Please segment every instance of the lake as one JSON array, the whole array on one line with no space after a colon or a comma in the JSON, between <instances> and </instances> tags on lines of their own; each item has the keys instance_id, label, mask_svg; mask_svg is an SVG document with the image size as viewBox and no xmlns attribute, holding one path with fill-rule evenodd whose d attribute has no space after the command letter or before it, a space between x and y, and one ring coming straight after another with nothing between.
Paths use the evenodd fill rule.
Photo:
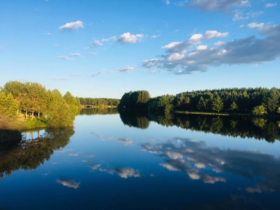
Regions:
<instances>
[{"instance_id":1,"label":"lake","mask_svg":"<svg viewBox=\"0 0 280 210\"><path fill-rule=\"evenodd\" d=\"M280 139L278 122L270 122L264 119L228 118L189 116L161 116L132 113L124 113L118 114L116 110L82 110L80 115L76 116L75 127L66 129L51 129L21 133L14 131L0 131L0 174L2 178L0 182L0 209L179 209L278 209L280 192Z\"/></svg>"}]
</instances>

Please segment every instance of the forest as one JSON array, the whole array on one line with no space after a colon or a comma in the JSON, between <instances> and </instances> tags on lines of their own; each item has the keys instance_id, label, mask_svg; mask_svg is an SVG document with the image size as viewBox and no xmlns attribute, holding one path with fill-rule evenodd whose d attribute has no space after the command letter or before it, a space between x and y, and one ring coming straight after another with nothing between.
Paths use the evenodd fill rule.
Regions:
<instances>
[{"instance_id":1,"label":"forest","mask_svg":"<svg viewBox=\"0 0 280 210\"><path fill-rule=\"evenodd\" d=\"M185 92L174 95L164 95L159 97L151 98L148 91L138 91L126 93L122 96L118 108L119 110L126 109L139 109L154 112L170 113L176 110L193 110L203 112L214 112L218 113L222 112L237 113L243 113L263 116L267 115L271 115L273 116L280 113L279 103L280 95L280 90L276 88L266 89L268 88L235 88L231 89L221 89Z\"/></svg>"},{"instance_id":2,"label":"forest","mask_svg":"<svg viewBox=\"0 0 280 210\"><path fill-rule=\"evenodd\" d=\"M91 105L93 106L102 108L103 107L110 106L117 107L119 105L120 101L119 99L103 98L79 98L80 102L81 106L82 104L86 109L85 105Z\"/></svg>"},{"instance_id":3,"label":"forest","mask_svg":"<svg viewBox=\"0 0 280 210\"><path fill-rule=\"evenodd\" d=\"M53 90L47 90L42 84L29 82L23 83L16 81L10 81L5 84L3 88L0 89L0 129L8 129L19 130L42 127L57 127L55 128L72 126L76 115L78 114L81 107L79 99L75 97L68 91L64 96L57 89Z\"/></svg>"}]
</instances>

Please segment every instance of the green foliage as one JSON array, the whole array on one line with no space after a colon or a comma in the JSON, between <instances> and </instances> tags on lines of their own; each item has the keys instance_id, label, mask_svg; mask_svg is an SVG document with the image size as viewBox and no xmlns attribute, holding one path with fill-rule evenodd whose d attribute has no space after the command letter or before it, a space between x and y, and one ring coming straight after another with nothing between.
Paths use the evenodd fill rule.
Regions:
<instances>
[{"instance_id":1,"label":"green foliage","mask_svg":"<svg viewBox=\"0 0 280 210\"><path fill-rule=\"evenodd\" d=\"M122 109L122 108L137 109L147 109L148 107L148 103L150 99L150 95L148 91L137 91L133 92L125 93L122 97L120 101L120 103L118 107Z\"/></svg>"},{"instance_id":2,"label":"green foliage","mask_svg":"<svg viewBox=\"0 0 280 210\"><path fill-rule=\"evenodd\" d=\"M218 95L212 102L212 108L211 106L212 110L213 110L218 112L222 110L224 105L223 104L223 103L220 97Z\"/></svg>"},{"instance_id":3,"label":"green foliage","mask_svg":"<svg viewBox=\"0 0 280 210\"><path fill-rule=\"evenodd\" d=\"M2 115L10 117L16 117L17 115L18 106L16 102L15 102L11 93L10 92L7 96L6 93L2 92L1 94L0 92L0 115Z\"/></svg>"},{"instance_id":4,"label":"green foliage","mask_svg":"<svg viewBox=\"0 0 280 210\"><path fill-rule=\"evenodd\" d=\"M233 111L237 111L238 109L238 107L234 101L230 106L230 110Z\"/></svg>"},{"instance_id":5,"label":"green foliage","mask_svg":"<svg viewBox=\"0 0 280 210\"><path fill-rule=\"evenodd\" d=\"M119 99L103 98L77 98L79 99L79 103L82 105L86 105L99 106L118 106L120 102L120 100Z\"/></svg>"},{"instance_id":6,"label":"green foliage","mask_svg":"<svg viewBox=\"0 0 280 210\"><path fill-rule=\"evenodd\" d=\"M47 119L47 124L52 127L64 127L73 126L73 117L68 104L66 102L59 91L55 89L56 90L51 91L50 94L50 100L48 108L48 113L50 116L48 120Z\"/></svg>"},{"instance_id":7,"label":"green foliage","mask_svg":"<svg viewBox=\"0 0 280 210\"><path fill-rule=\"evenodd\" d=\"M268 94L264 97L263 101L263 105L269 112L270 113L274 114L277 110L279 103L279 90L275 88L272 88Z\"/></svg>"},{"instance_id":8,"label":"green foliage","mask_svg":"<svg viewBox=\"0 0 280 210\"><path fill-rule=\"evenodd\" d=\"M1 91L0 98L0 114L7 115L11 117L16 116L21 113L25 113L25 124L23 127L27 128L36 127L45 127L47 122L47 126L56 127L61 127L72 126L76 114L78 114L80 103L79 99L72 96L68 91L63 98L58 90L49 91L39 83L30 83L32 82L23 83L16 81L12 81L6 83ZM47 120L45 117L45 115L51 116ZM16 119L19 121L23 121L23 119ZM24 118L20 114L19 117Z\"/></svg>"},{"instance_id":9,"label":"green foliage","mask_svg":"<svg viewBox=\"0 0 280 210\"><path fill-rule=\"evenodd\" d=\"M262 106L258 106L254 108L252 112L253 112L254 115L262 115L267 114L266 108L265 107L261 105Z\"/></svg>"}]
</instances>

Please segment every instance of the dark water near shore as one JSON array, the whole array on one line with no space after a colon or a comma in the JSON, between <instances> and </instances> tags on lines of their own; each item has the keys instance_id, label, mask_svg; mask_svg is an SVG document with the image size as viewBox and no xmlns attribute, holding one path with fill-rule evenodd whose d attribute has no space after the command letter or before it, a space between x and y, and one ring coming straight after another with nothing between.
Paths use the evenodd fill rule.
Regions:
<instances>
[{"instance_id":1,"label":"dark water near shore","mask_svg":"<svg viewBox=\"0 0 280 210\"><path fill-rule=\"evenodd\" d=\"M166 116L144 115L123 113L119 115L115 110L82 110L81 114L76 117L74 128L36 131L23 133L8 131L0 131L0 191L0 209L278 209L280 193L280 129L277 122L261 119L204 117L194 116Z\"/></svg>"}]
</instances>

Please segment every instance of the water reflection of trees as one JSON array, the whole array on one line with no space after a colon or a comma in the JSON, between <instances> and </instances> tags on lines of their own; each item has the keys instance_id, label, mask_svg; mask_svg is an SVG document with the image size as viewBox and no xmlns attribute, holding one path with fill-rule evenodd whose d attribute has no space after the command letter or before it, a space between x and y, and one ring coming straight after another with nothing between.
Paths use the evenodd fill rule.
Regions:
<instances>
[{"instance_id":1,"label":"water reflection of trees","mask_svg":"<svg viewBox=\"0 0 280 210\"><path fill-rule=\"evenodd\" d=\"M96 108L94 109L84 109L80 110L79 116L80 115L97 115L97 114L101 115L105 115L118 114L118 113L117 109L111 108L113 109L100 109Z\"/></svg>"},{"instance_id":2,"label":"water reflection of trees","mask_svg":"<svg viewBox=\"0 0 280 210\"><path fill-rule=\"evenodd\" d=\"M121 112L120 116L124 124L135 127L145 129L149 127L149 121L153 121L161 125L166 126L176 126L185 129L189 129L195 131L199 131L207 133L212 133L227 136L246 138L264 139L269 142L275 142L275 140L280 140L280 127L279 129L280 122L273 121L268 119L257 118L239 117L232 118L232 117L201 116L195 115L167 115L145 114L133 113Z\"/></svg>"},{"instance_id":3,"label":"water reflection of trees","mask_svg":"<svg viewBox=\"0 0 280 210\"><path fill-rule=\"evenodd\" d=\"M150 121L147 117L145 113L141 113L137 112L138 113L130 112L120 112L120 117L122 121L124 124L129 126L130 127L136 127L142 129L147 129L149 127Z\"/></svg>"},{"instance_id":4,"label":"water reflection of trees","mask_svg":"<svg viewBox=\"0 0 280 210\"><path fill-rule=\"evenodd\" d=\"M22 136L20 132L16 131L0 131L0 177L3 178L4 174L9 175L14 171L21 169L28 170L35 169L45 162L45 160L49 160L55 149L56 150L65 147L68 143L70 138L74 133L74 129L71 127L64 129L49 129L42 135L35 139L31 140L21 140Z\"/></svg>"}]
</instances>

